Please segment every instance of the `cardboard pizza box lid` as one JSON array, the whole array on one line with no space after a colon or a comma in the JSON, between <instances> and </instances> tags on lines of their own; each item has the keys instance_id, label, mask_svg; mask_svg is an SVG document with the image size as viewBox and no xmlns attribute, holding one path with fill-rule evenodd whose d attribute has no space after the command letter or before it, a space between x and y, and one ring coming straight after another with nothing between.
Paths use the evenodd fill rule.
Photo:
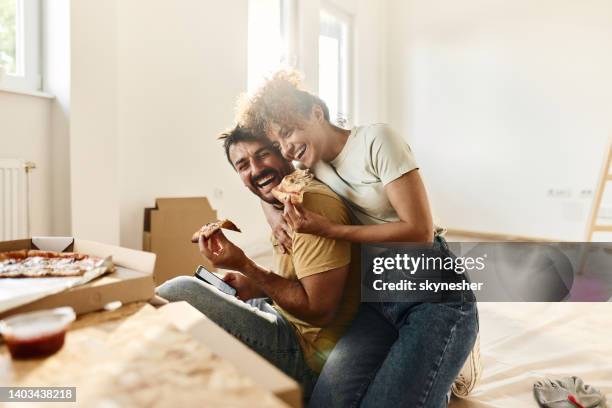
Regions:
<instances>
[{"instance_id":1,"label":"cardboard pizza box lid","mask_svg":"<svg viewBox=\"0 0 612 408\"><path fill-rule=\"evenodd\" d=\"M292 407L302 407L302 401L301 390L297 382L285 374L258 354L253 351L243 343L228 333L186 302L174 302L161 307L158 311L164 319L171 323L180 330L189 333L195 340L204 344L217 355L235 365L244 374L251 378L256 384L272 393L288 405Z\"/></svg>"},{"instance_id":2,"label":"cardboard pizza box lid","mask_svg":"<svg viewBox=\"0 0 612 408\"><path fill-rule=\"evenodd\" d=\"M104 275L88 283L57 293L52 294L32 302L6 311L0 314L0 318L19 313L63 306L71 306L77 314L81 314L102 309L108 303L118 301L125 303L147 300L153 297L155 287L152 274L155 266L155 254L90 241L75 239L71 237L34 237L30 239L0 242L0 252L24 249L56 250L64 246L59 252L72 251L102 257L111 256L115 268L114 272Z\"/></svg>"},{"instance_id":3,"label":"cardboard pizza box lid","mask_svg":"<svg viewBox=\"0 0 612 408\"><path fill-rule=\"evenodd\" d=\"M58 252L63 252L67 250L74 242L74 237L33 237L31 239L33 247L43 250L53 251Z\"/></svg>"},{"instance_id":4,"label":"cardboard pizza box lid","mask_svg":"<svg viewBox=\"0 0 612 408\"><path fill-rule=\"evenodd\" d=\"M145 208L143 239L143 249L153 252L157 255L157 261L154 273L155 284L159 285L171 278L182 275L193 275L198 265L203 265L210 270L215 270L213 266L200 254L198 246L190 241L192 234L205 224L217 220L217 213L211 206L206 197L184 197L182 198L157 198L155 208Z\"/></svg>"}]
</instances>

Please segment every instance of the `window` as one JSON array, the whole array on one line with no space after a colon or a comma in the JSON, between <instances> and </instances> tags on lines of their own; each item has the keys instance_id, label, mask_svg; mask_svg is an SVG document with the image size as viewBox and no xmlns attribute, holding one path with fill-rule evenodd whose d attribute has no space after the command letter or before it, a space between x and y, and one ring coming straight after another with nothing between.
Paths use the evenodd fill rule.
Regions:
<instances>
[{"instance_id":1,"label":"window","mask_svg":"<svg viewBox=\"0 0 612 408\"><path fill-rule=\"evenodd\" d=\"M28 91L39 90L41 85L39 62L40 58L39 51L40 36L39 23L39 0L0 0L0 86L11 89Z\"/></svg>"},{"instance_id":2,"label":"window","mask_svg":"<svg viewBox=\"0 0 612 408\"><path fill-rule=\"evenodd\" d=\"M293 18L295 11L295 0L249 0L248 23L248 90L252 91L260 85L267 75L284 66L292 65L296 62L292 59L293 28L294 30Z\"/></svg>"},{"instance_id":3,"label":"window","mask_svg":"<svg viewBox=\"0 0 612 408\"><path fill-rule=\"evenodd\" d=\"M350 59L351 31L351 17L340 11L329 8L323 8L320 13L319 54L319 96L325 101L329 108L331 121L345 124L349 122L351 114L350 107L350 74L351 70Z\"/></svg>"}]
</instances>

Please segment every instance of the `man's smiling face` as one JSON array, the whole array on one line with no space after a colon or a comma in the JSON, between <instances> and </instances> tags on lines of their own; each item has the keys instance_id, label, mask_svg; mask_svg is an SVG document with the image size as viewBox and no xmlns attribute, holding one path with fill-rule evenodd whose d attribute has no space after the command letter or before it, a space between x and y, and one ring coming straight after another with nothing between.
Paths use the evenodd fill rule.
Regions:
<instances>
[{"instance_id":1,"label":"man's smiling face","mask_svg":"<svg viewBox=\"0 0 612 408\"><path fill-rule=\"evenodd\" d=\"M272 189L278 185L286 175L290 174L294 170L292 164L283 158L279 151L274 148L271 144L259 141L241 141L231 145L229 149L229 159L247 188L266 202L277 205L280 204L271 193Z\"/></svg>"}]
</instances>

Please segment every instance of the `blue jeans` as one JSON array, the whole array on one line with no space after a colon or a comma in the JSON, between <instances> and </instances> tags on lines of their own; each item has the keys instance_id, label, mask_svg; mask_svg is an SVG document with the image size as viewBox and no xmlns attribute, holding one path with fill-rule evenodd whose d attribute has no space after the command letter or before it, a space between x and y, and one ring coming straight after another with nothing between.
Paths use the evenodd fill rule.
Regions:
<instances>
[{"instance_id":1,"label":"blue jeans","mask_svg":"<svg viewBox=\"0 0 612 408\"><path fill-rule=\"evenodd\" d=\"M325 365L313 392L309 407L382 407L439 408L447 406L447 394L473 347L478 331L478 314L474 296L471 290L454 294L439 303L382 302L362 303L355 319L348 330L336 345Z\"/></svg>"},{"instance_id":2,"label":"blue jeans","mask_svg":"<svg viewBox=\"0 0 612 408\"><path fill-rule=\"evenodd\" d=\"M262 298L243 302L218 290L212 286L192 277L181 276L166 282L157 288L157 293L162 297L172 302L177 301L186 301L228 332L240 340L271 363L301 384L305 398L309 397L315 383L317 376L309 367L305 361L301 347L293 327L282 315Z\"/></svg>"}]
</instances>

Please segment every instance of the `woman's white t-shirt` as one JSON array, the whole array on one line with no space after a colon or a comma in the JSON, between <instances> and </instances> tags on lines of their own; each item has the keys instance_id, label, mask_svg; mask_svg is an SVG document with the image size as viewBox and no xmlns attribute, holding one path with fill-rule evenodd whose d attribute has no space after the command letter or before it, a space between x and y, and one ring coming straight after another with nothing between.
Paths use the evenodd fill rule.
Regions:
<instances>
[{"instance_id":1,"label":"woman's white t-shirt","mask_svg":"<svg viewBox=\"0 0 612 408\"><path fill-rule=\"evenodd\" d=\"M399 221L399 217L390 202L385 191L384 186L418 167L410 148L405 141L385 124L375 124L353 128L343 149L335 159L328 163L320 161L312 169L314 175L344 199L352 210L357 220L363 224L381 224L387 222Z\"/></svg>"}]
</instances>

